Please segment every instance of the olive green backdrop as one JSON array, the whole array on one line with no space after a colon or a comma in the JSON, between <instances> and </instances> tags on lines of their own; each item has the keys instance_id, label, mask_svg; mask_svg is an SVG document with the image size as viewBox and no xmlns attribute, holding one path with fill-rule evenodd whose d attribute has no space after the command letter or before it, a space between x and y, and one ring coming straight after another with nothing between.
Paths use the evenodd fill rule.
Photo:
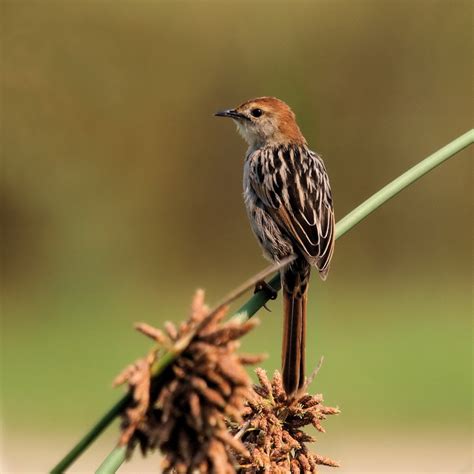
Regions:
<instances>
[{"instance_id":1,"label":"olive green backdrop","mask_svg":"<svg viewBox=\"0 0 474 474\"><path fill-rule=\"evenodd\" d=\"M1 0L2 160L1 186L2 264L2 382L1 391L5 472L45 471L121 393L110 388L115 374L150 346L131 326L138 319L154 324L185 318L194 289L204 287L211 303L266 264L249 229L242 202L241 179L245 146L230 122L212 117L214 112L259 95L274 95L290 103L312 148L323 155L332 181L336 212L339 218L410 166L472 127L472 3L463 0L262 2L52 1ZM399 472L405 457L412 471L469 472L471 412L471 240L472 202L471 147L402 193L337 242L335 256L327 283L313 277L310 295L308 366L314 367L322 354L326 360L312 390L324 392L327 404L338 404L344 413L326 424L328 433L320 437L320 451L343 462L347 471ZM281 312L279 300L261 314L262 324L244 342L243 350L270 354L264 366L271 370L279 366ZM115 429L94 455L88 470L112 447ZM433 464L441 449L451 461Z\"/></svg>"}]
</instances>

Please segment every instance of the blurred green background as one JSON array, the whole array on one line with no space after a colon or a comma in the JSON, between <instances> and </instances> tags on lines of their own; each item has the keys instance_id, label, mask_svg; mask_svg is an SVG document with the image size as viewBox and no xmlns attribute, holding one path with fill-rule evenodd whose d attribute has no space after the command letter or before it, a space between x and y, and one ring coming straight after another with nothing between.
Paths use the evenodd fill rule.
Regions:
<instances>
[{"instance_id":1,"label":"blurred green background","mask_svg":"<svg viewBox=\"0 0 474 474\"><path fill-rule=\"evenodd\" d=\"M298 2L26 1L1 0L2 159L0 220L2 228L2 374L3 472L45 472L121 394L110 386L117 371L147 350L150 344L131 329L135 320L160 325L167 319L177 321L185 317L195 288L204 287L210 304L266 264L249 228L241 197L242 165L246 147L231 123L213 118L213 112L259 95L274 95L290 103L311 146L323 155L331 178L337 217L341 217L401 172L472 127L472 2L460 0L349 0ZM319 451L343 462L342 472L415 472L471 472L472 377L471 257L472 187L472 146L401 194L337 242L331 273L325 284L314 276L310 296L308 367L314 367L322 354L326 361L312 388L323 393L328 404L339 405L344 414L325 423L328 433L320 437ZM261 313L262 323L243 343L243 350L270 354L264 366L270 370L280 366L281 310L279 301L271 303L272 313ZM74 468L88 473L111 447L117 433L113 428L105 441ZM142 473L157 464L154 460L139 468ZM450 461L439 461L440 449Z\"/></svg>"}]
</instances>

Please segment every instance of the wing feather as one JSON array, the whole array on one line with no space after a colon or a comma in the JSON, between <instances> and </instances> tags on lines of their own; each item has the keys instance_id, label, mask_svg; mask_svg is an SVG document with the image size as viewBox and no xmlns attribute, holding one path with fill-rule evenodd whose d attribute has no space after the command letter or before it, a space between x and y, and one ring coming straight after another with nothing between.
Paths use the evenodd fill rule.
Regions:
<instances>
[{"instance_id":1,"label":"wing feather","mask_svg":"<svg viewBox=\"0 0 474 474\"><path fill-rule=\"evenodd\" d=\"M302 146L267 148L255 151L250 157L250 183L255 193L278 225L281 231L288 235L311 264L316 265L324 279L327 274L334 247L334 229L335 223L331 191L328 176L323 161L317 154Z\"/></svg>"}]
</instances>

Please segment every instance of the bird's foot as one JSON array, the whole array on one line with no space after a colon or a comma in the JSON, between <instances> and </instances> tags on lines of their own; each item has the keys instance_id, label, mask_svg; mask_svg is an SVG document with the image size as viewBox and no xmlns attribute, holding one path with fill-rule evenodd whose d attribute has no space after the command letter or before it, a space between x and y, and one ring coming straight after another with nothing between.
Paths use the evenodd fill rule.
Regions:
<instances>
[{"instance_id":1,"label":"bird's foot","mask_svg":"<svg viewBox=\"0 0 474 474\"><path fill-rule=\"evenodd\" d=\"M275 300L277 297L278 292L270 285L264 280L261 280L255 285L254 294L263 291L267 297L267 298L271 300ZM264 304L263 306L267 311L271 312L271 310Z\"/></svg>"}]
</instances>

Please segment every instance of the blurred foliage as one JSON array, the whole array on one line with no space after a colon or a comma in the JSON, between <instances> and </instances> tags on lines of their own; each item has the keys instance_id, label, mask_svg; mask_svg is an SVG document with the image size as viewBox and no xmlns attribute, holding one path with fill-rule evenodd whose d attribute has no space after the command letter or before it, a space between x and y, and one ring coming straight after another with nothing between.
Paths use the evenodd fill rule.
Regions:
<instances>
[{"instance_id":1,"label":"blurred foliage","mask_svg":"<svg viewBox=\"0 0 474 474\"><path fill-rule=\"evenodd\" d=\"M290 103L311 146L323 155L331 177L337 215L341 217L399 173L472 127L472 3L460 0L387 1L381 0L291 2L31 1L1 1L2 50L2 157L0 222L2 226L2 395L7 429L20 430L46 420L52 433L88 426L117 396L108 388L113 376L128 360L144 352L142 342L130 329L136 319L158 324L166 319L183 319L195 287L206 287L210 302L265 265L248 225L241 197L241 175L245 146L229 124L213 118L213 112L258 95L275 95ZM329 280L323 286L315 276L311 292L309 367L324 353L326 362L314 386L325 393L329 404L341 404L344 416L330 422L344 432L362 420L368 425L469 426L471 395L471 269L468 257L471 252L471 147L386 205L339 242ZM272 353L266 368L279 366L281 320L279 301L248 340L247 349ZM449 419L439 408L449 402Z\"/></svg>"}]
</instances>

